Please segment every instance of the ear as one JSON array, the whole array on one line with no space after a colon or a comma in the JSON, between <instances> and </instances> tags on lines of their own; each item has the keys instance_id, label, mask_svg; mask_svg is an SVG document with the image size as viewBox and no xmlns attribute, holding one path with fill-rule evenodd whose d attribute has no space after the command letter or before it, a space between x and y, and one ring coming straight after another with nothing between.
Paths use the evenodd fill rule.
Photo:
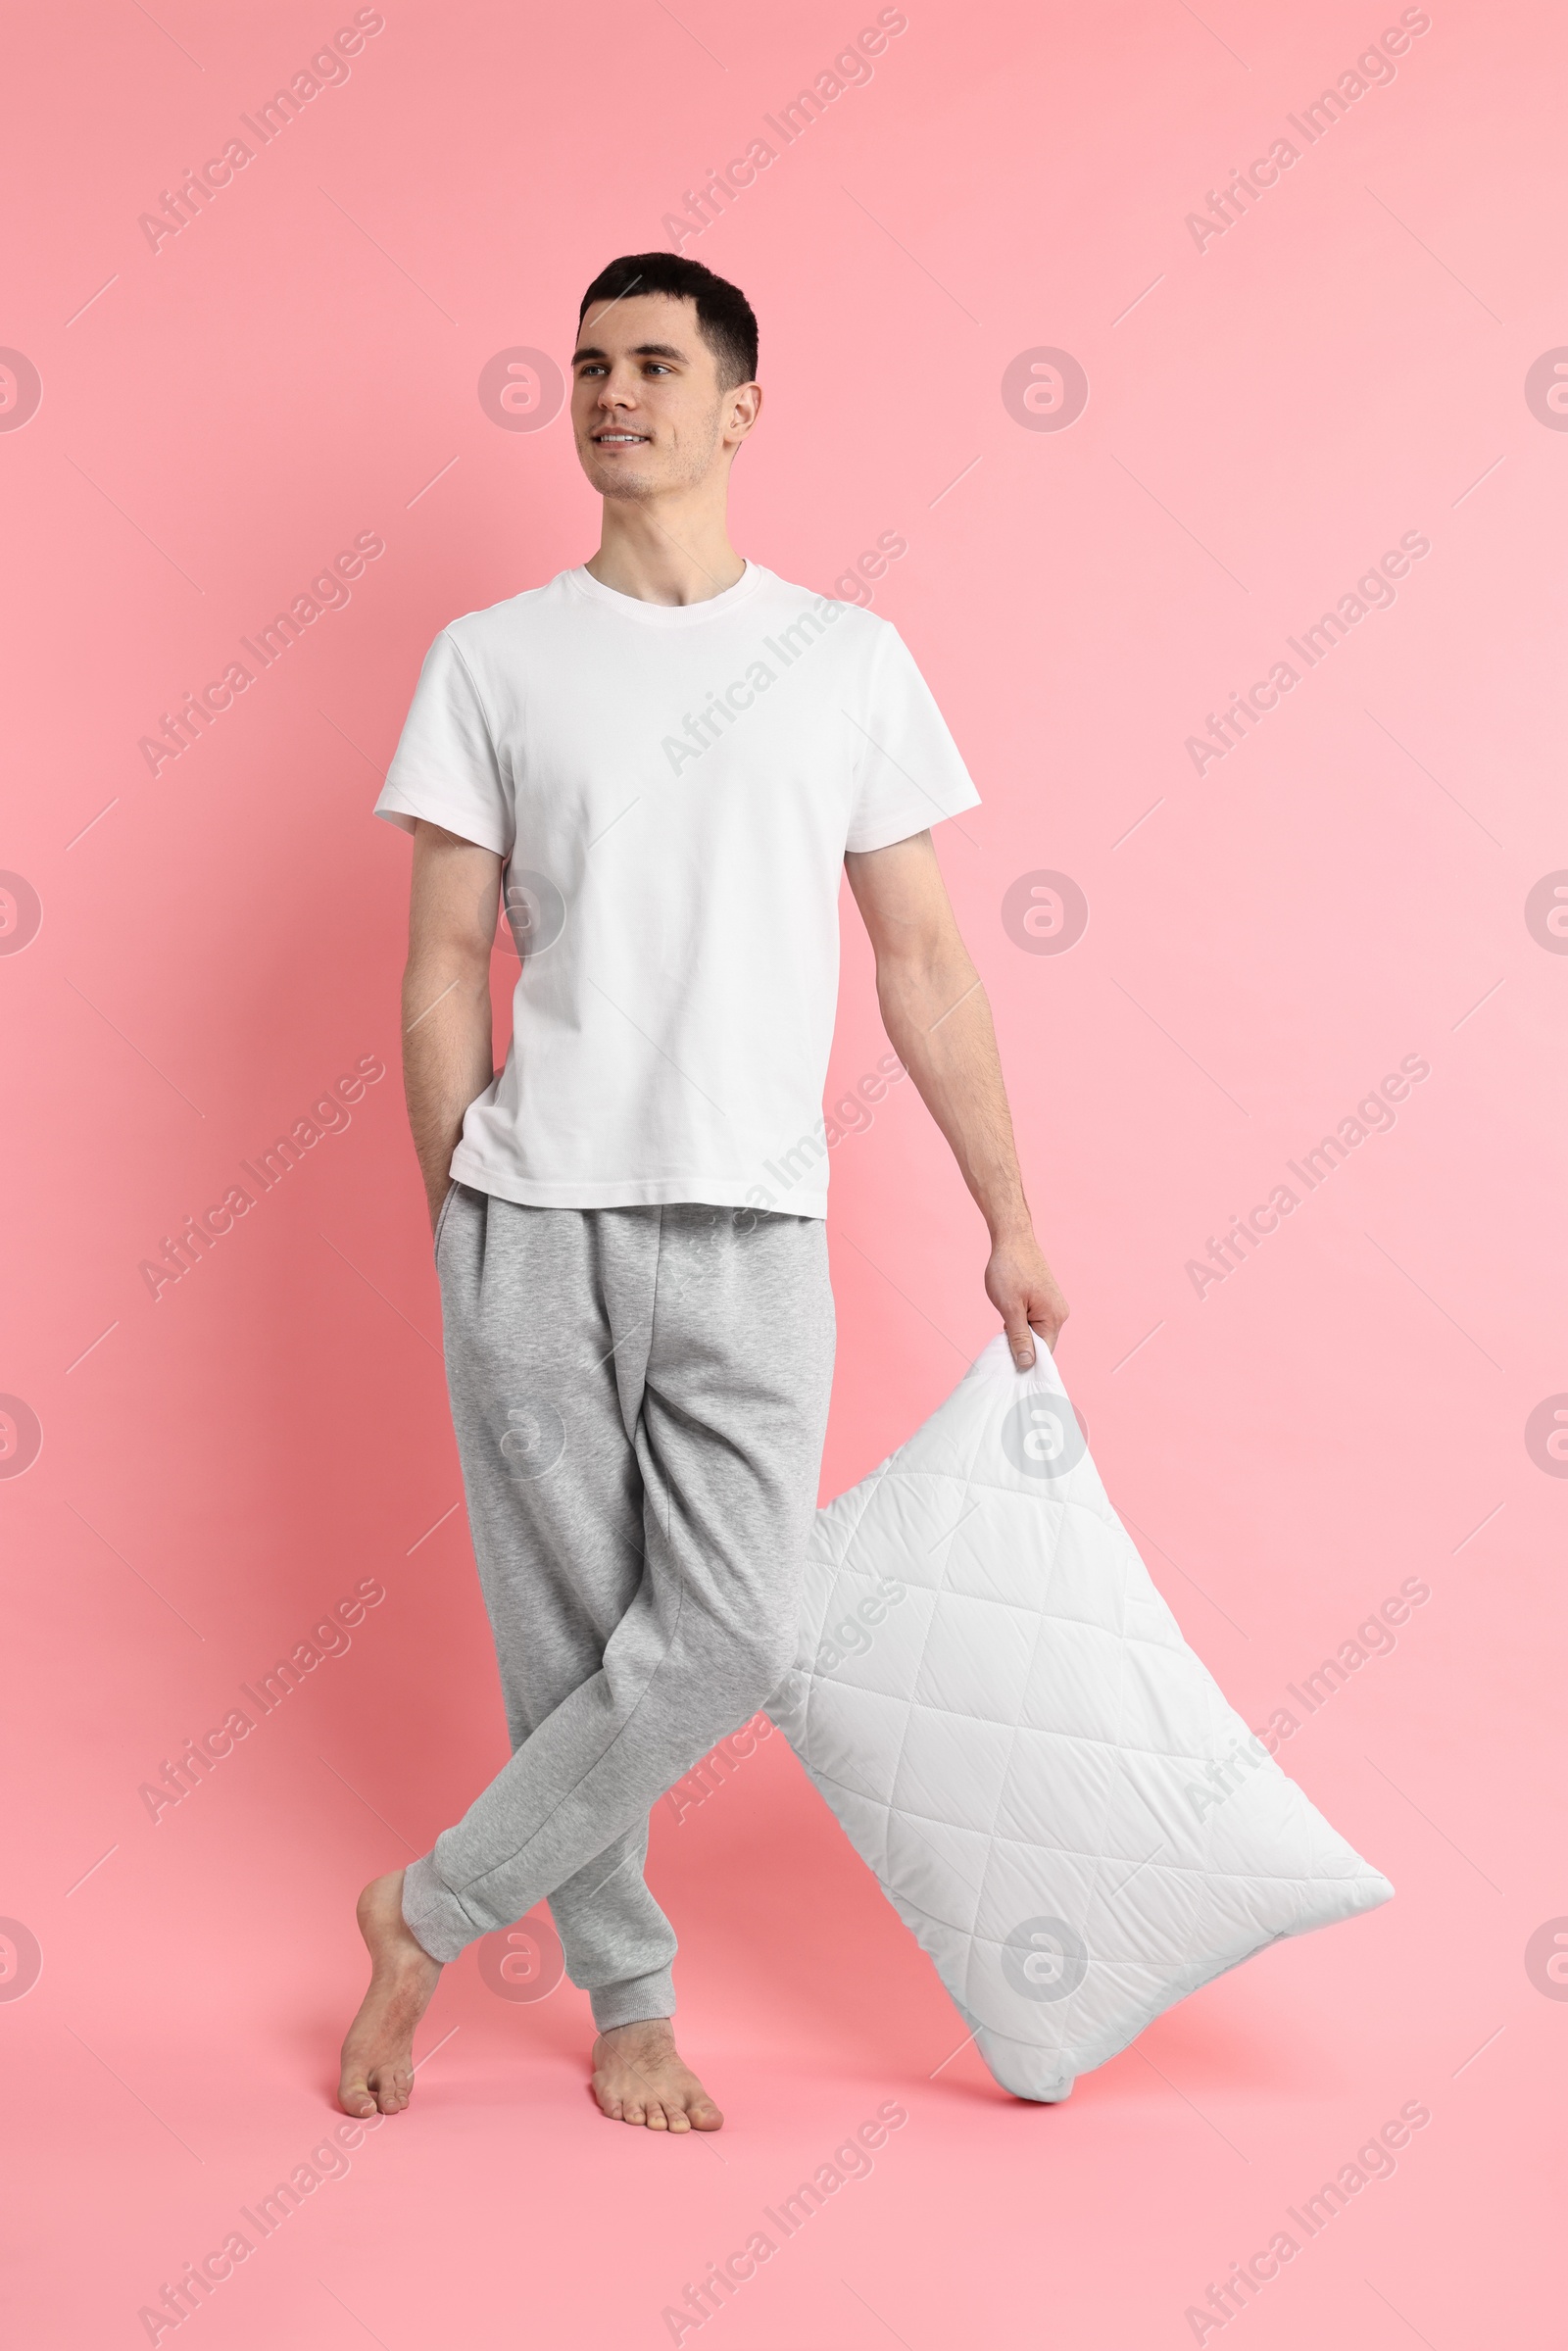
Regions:
<instances>
[{"instance_id":1,"label":"ear","mask_svg":"<svg viewBox=\"0 0 1568 2351\"><path fill-rule=\"evenodd\" d=\"M760 417L763 397L761 387L755 382L734 386L726 400L725 435L738 443L750 433Z\"/></svg>"}]
</instances>

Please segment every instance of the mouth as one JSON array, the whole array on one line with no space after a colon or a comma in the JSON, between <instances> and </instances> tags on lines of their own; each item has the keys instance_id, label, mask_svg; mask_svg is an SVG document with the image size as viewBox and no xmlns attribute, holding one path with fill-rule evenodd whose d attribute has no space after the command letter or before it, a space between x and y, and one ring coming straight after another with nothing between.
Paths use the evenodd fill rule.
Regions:
<instances>
[{"instance_id":1,"label":"mouth","mask_svg":"<svg viewBox=\"0 0 1568 2351\"><path fill-rule=\"evenodd\" d=\"M651 441L651 435L622 430L604 430L590 436L597 447L611 449L645 445Z\"/></svg>"}]
</instances>

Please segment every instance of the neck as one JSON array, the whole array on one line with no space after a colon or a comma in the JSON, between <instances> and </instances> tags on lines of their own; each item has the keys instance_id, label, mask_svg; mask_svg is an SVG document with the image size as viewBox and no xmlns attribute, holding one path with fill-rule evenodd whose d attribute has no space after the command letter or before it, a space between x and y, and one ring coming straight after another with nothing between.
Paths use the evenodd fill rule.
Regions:
<instances>
[{"instance_id":1,"label":"neck","mask_svg":"<svg viewBox=\"0 0 1568 2351\"><path fill-rule=\"evenodd\" d=\"M604 499L600 548L584 567L601 584L637 599L662 605L681 606L706 601L737 584L746 566L729 540L724 502L689 497L650 502Z\"/></svg>"}]
</instances>

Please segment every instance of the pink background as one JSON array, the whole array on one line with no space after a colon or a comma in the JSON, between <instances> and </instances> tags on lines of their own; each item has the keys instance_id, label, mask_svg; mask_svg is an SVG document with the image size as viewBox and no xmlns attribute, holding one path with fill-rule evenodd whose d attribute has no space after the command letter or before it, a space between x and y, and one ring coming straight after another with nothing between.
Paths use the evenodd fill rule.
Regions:
<instances>
[{"instance_id":1,"label":"pink background","mask_svg":"<svg viewBox=\"0 0 1568 2351\"><path fill-rule=\"evenodd\" d=\"M674 2144L602 2123L586 2100L582 1996L510 2004L460 1962L422 2029L418 2096L212 2294L199 2332L215 2346L658 2345L663 2308L889 2098L909 2122L701 2334L741 2351L1047 2341L1076 2351L1192 2342L1187 2310L1409 2100L1431 2124L1232 2324L1256 2347L1557 2342L1544 2250L1562 2216L1546 2130L1568 2009L1530 1941L1568 1910L1558 1761L1564 1467L1524 1430L1568 1382L1561 1329L1561 947L1524 902L1568 857L1561 789L1562 418L1524 379L1567 336L1559 11L1433 0L1430 27L1238 222L1200 249L1185 220L1363 52L1396 8L1149 0L1047 12L911 2L906 30L687 250L744 285L760 315L767 414L735 477L735 543L785 576L826 589L886 530L908 542L873 591L922 662L985 798L940 844L957 911L994 1000L1040 1234L1075 1307L1059 1357L1108 1485L1193 1642L1254 1724L1410 1576L1432 1596L1281 1751L1288 1769L1399 1891L1380 1914L1270 1952L1188 2001L1053 2111L997 2092L940 1988L777 1739L685 1821L657 1820L652 1874L682 1934L682 2033L730 2116L717 2141ZM153 252L137 222L352 15L159 0L14 19L4 196L33 233L12 266L0 337L40 371L42 406L0 444L9 553L0 587L15 676L1 864L38 893L42 928L0 966L11 1179L0 1386L38 1415L43 1450L0 1491L7 1539L9 1841L0 1903L42 1946L42 1976L0 2014L12 2104L4 2193L19 2348L145 2341L137 2313L326 2137L337 2042L363 1984L351 1900L364 1878L422 1849L503 1759L503 1722L447 1423L428 1236L395 1076L408 844L368 814L425 647L441 624L584 559L597 527L565 425L500 430L475 394L486 362L516 345L567 359L581 287L611 255L673 241L664 220L876 12L407 5L193 222ZM990 1334L980 1222L909 1087L834 1151L832 1239L842 1340L823 1494L858 1478L934 1407ZM363 1054L389 1065L336 1133L155 1304L137 1266ZM296 1695L154 1826L137 1789L365 1577L387 1596ZM386 552L196 744L151 776L137 743L364 530ZM1431 1076L1245 1264L1200 1298L1184 1267L1409 1053ZM1198 774L1184 743L1409 530L1431 551L1239 747ZM1070 953L1026 953L1002 923L1007 888L1039 869L1071 875L1091 913ZM1091 394L1068 430L1027 430L1002 400L1004 370L1041 346L1074 355ZM852 909L831 1102L886 1051Z\"/></svg>"}]
</instances>

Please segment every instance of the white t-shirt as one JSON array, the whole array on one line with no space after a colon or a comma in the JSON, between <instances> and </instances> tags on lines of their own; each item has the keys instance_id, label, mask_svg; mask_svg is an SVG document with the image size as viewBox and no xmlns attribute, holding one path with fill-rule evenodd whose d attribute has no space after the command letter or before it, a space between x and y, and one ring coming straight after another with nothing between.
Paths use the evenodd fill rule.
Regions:
<instances>
[{"instance_id":1,"label":"white t-shirt","mask_svg":"<svg viewBox=\"0 0 1568 2351\"><path fill-rule=\"evenodd\" d=\"M586 1207L688 1201L825 1215L828 1160L820 1109L838 993L838 893L845 851L882 848L976 804L979 796L913 660L889 621L787 583L752 563L736 585L710 600L673 608L609 590L582 568L449 625L432 644L376 811L409 830L422 817L503 856L508 916L522 958L506 1068L468 1108L450 1173L466 1185L522 1204Z\"/></svg>"}]
</instances>

